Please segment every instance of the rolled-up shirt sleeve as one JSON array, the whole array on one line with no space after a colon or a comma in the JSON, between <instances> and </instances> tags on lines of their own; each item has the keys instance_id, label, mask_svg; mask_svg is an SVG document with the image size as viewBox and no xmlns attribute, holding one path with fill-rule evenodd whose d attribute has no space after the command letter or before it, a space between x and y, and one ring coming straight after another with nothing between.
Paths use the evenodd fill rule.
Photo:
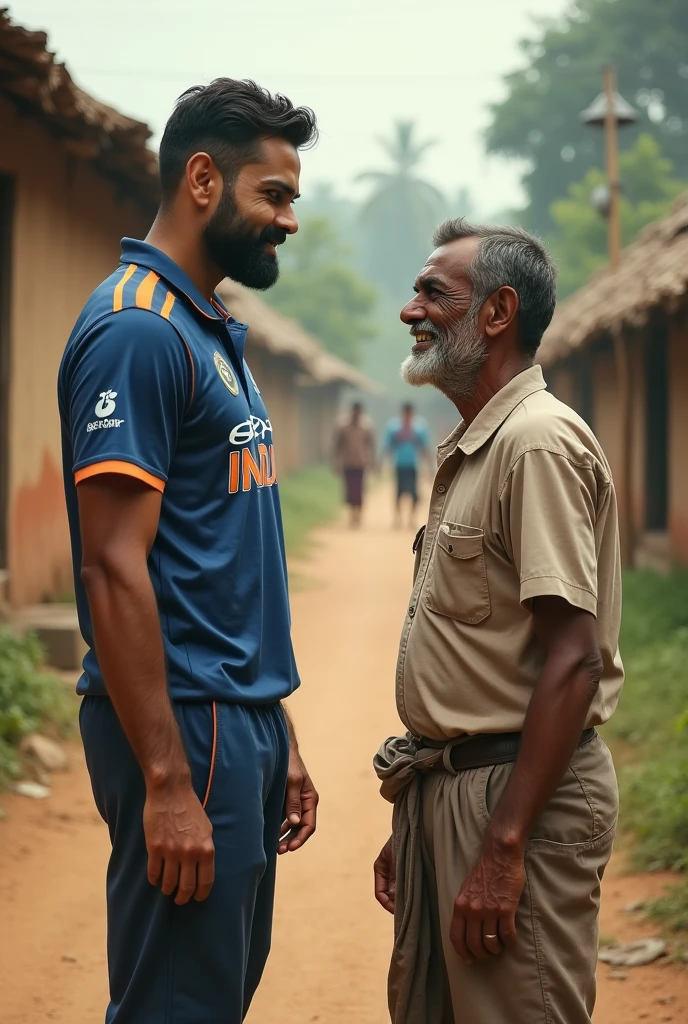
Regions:
<instances>
[{"instance_id":1,"label":"rolled-up shirt sleeve","mask_svg":"<svg viewBox=\"0 0 688 1024\"><path fill-rule=\"evenodd\" d=\"M170 322L147 310L125 309L106 318L92 328L75 346L64 379L64 402L68 411L68 426L73 456L73 471L76 484L99 473L120 473L138 478L160 491L164 490L183 417L192 399L193 387L193 367L184 341Z\"/></svg>"},{"instance_id":2,"label":"rolled-up shirt sleeve","mask_svg":"<svg viewBox=\"0 0 688 1024\"><path fill-rule=\"evenodd\" d=\"M609 486L609 481L600 476L592 459L576 458L558 450L532 448L522 453L515 461L501 490L500 499L504 541L507 551L519 574L521 603L531 609L533 599L540 596L560 596L573 606L597 615L597 576L596 523L600 489Z\"/></svg>"}]
</instances>

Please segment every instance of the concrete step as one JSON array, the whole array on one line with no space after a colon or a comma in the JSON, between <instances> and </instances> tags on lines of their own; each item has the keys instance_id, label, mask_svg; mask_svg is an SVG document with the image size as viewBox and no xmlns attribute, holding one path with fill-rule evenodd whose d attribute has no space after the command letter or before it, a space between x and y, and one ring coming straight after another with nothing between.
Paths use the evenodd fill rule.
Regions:
<instances>
[{"instance_id":1,"label":"concrete step","mask_svg":"<svg viewBox=\"0 0 688 1024\"><path fill-rule=\"evenodd\" d=\"M87 649L79 630L76 608L70 605L44 604L12 609L10 614L13 627L21 632L33 632L37 635L45 650L47 663L57 669L65 671L79 670Z\"/></svg>"}]
</instances>

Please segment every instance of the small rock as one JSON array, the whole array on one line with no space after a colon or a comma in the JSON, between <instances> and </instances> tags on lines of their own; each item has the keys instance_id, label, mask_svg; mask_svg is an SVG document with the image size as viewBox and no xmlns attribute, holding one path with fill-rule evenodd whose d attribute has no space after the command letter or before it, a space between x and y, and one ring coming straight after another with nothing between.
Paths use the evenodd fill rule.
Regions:
<instances>
[{"instance_id":1,"label":"small rock","mask_svg":"<svg viewBox=\"0 0 688 1024\"><path fill-rule=\"evenodd\" d=\"M622 981L626 980L628 976L626 972L620 971L611 971L608 976L610 979Z\"/></svg>"},{"instance_id":2,"label":"small rock","mask_svg":"<svg viewBox=\"0 0 688 1024\"><path fill-rule=\"evenodd\" d=\"M659 1019L663 1022L669 1022L673 1021L673 1017L671 1016L665 1016Z\"/></svg>"},{"instance_id":3,"label":"small rock","mask_svg":"<svg viewBox=\"0 0 688 1024\"><path fill-rule=\"evenodd\" d=\"M624 907L623 910L624 913L633 913L641 911L646 908L646 903L643 901L638 901L630 904Z\"/></svg>"},{"instance_id":4,"label":"small rock","mask_svg":"<svg viewBox=\"0 0 688 1024\"><path fill-rule=\"evenodd\" d=\"M50 788L35 782L24 781L14 785L12 790L18 794L35 799L42 799L50 796L51 792Z\"/></svg>"},{"instance_id":5,"label":"small rock","mask_svg":"<svg viewBox=\"0 0 688 1024\"><path fill-rule=\"evenodd\" d=\"M658 999L658 1003L662 1005L669 1005L675 1002L677 998L673 995L668 996L664 997Z\"/></svg>"},{"instance_id":6,"label":"small rock","mask_svg":"<svg viewBox=\"0 0 688 1024\"><path fill-rule=\"evenodd\" d=\"M68 963L78 963L77 957L71 954L63 954L61 958L63 962Z\"/></svg>"},{"instance_id":7,"label":"small rock","mask_svg":"<svg viewBox=\"0 0 688 1024\"><path fill-rule=\"evenodd\" d=\"M23 741L20 748L22 753L35 759L44 770L51 772L65 770L68 766L68 760L66 752L54 741L37 733L28 736Z\"/></svg>"},{"instance_id":8,"label":"small rock","mask_svg":"<svg viewBox=\"0 0 688 1024\"><path fill-rule=\"evenodd\" d=\"M601 961L617 967L635 967L649 964L666 954L667 950L666 944L663 940L651 938L637 941L614 948L599 950L598 957Z\"/></svg>"}]
</instances>

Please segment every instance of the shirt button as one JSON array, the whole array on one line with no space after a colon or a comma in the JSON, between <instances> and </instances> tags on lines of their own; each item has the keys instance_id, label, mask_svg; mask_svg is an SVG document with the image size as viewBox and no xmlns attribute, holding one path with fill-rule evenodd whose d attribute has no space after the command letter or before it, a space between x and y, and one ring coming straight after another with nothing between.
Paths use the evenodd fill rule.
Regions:
<instances>
[{"instance_id":1,"label":"shirt button","mask_svg":"<svg viewBox=\"0 0 688 1024\"><path fill-rule=\"evenodd\" d=\"M437 492L441 494L443 494L447 491L445 485L441 484L437 486Z\"/></svg>"},{"instance_id":2,"label":"shirt button","mask_svg":"<svg viewBox=\"0 0 688 1024\"><path fill-rule=\"evenodd\" d=\"M408 613L411 618L415 615L415 606L411 605L409 609Z\"/></svg>"}]
</instances>

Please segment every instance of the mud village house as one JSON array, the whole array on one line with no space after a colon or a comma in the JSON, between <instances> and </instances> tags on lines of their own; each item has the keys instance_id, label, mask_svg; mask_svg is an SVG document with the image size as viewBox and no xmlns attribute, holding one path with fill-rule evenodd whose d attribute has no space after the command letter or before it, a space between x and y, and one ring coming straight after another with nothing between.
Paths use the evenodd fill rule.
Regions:
<instances>
[{"instance_id":1,"label":"mud village house","mask_svg":"<svg viewBox=\"0 0 688 1024\"><path fill-rule=\"evenodd\" d=\"M75 85L65 67L55 62L44 33L28 31L13 23L6 10L0 10L0 603L15 609L50 601L71 590L71 567L61 474L60 436L56 403L56 373L67 337L86 297L117 263L121 236L144 237L157 207L156 156L147 146L149 128L94 100ZM252 369L269 407L277 439L277 460L281 474L326 457L342 388L348 385L368 391L367 381L355 370L329 354L297 325L267 308L258 298L229 281L219 291L235 317L250 324L249 353Z\"/></svg>"},{"instance_id":2,"label":"mud village house","mask_svg":"<svg viewBox=\"0 0 688 1024\"><path fill-rule=\"evenodd\" d=\"M578 410L593 428L609 457L618 493L625 563L664 569L674 564L688 566L688 235L688 194L679 199L669 215L646 228L637 241L623 252L619 268L598 273L581 290L561 305L544 339L539 357L552 392Z\"/></svg>"}]
</instances>

